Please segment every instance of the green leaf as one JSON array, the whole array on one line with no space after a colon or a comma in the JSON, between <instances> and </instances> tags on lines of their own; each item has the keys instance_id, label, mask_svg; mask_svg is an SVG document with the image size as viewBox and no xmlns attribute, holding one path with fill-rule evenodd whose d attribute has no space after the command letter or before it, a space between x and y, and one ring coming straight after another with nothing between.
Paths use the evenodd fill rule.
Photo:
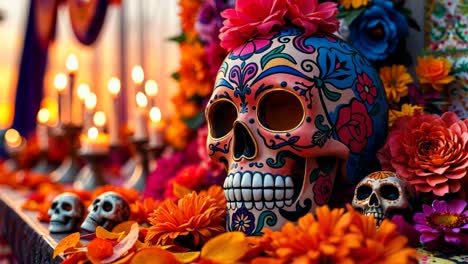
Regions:
<instances>
[{"instance_id":1,"label":"green leaf","mask_svg":"<svg viewBox=\"0 0 468 264\"><path fill-rule=\"evenodd\" d=\"M318 179L320 171L320 168L317 168L313 170L310 174L309 178L309 182L312 183L316 181Z\"/></svg>"},{"instance_id":2,"label":"green leaf","mask_svg":"<svg viewBox=\"0 0 468 264\"><path fill-rule=\"evenodd\" d=\"M193 117L188 119L184 119L183 121L187 124L188 127L194 130L199 128L204 122L205 121L204 116L204 112L202 111L198 113Z\"/></svg>"},{"instance_id":3,"label":"green leaf","mask_svg":"<svg viewBox=\"0 0 468 264\"><path fill-rule=\"evenodd\" d=\"M292 63L296 64L296 62L294 58L290 55L285 53L280 53L285 49L285 45L284 44L272 50L265 55L261 60L261 64L262 70L268 62L276 58L283 58L287 60L292 62Z\"/></svg>"},{"instance_id":4,"label":"green leaf","mask_svg":"<svg viewBox=\"0 0 468 264\"><path fill-rule=\"evenodd\" d=\"M181 33L180 35L172 37L167 40L172 41L174 41L178 43L182 43L186 41L187 39L186 35L185 33Z\"/></svg>"},{"instance_id":5,"label":"green leaf","mask_svg":"<svg viewBox=\"0 0 468 264\"><path fill-rule=\"evenodd\" d=\"M340 93L334 92L330 90L324 85L322 86L322 90L326 98L332 101L337 101L341 98L341 94Z\"/></svg>"},{"instance_id":6,"label":"green leaf","mask_svg":"<svg viewBox=\"0 0 468 264\"><path fill-rule=\"evenodd\" d=\"M361 8L357 9L351 9L349 10L344 18L347 24L350 25L351 25L352 22L364 12L365 8Z\"/></svg>"}]
</instances>

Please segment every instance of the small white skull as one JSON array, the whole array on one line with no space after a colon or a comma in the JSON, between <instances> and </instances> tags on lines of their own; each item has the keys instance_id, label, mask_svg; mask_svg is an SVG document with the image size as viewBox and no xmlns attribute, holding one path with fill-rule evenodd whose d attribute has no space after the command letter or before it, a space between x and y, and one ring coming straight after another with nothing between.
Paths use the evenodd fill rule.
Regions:
<instances>
[{"instance_id":1,"label":"small white skull","mask_svg":"<svg viewBox=\"0 0 468 264\"><path fill-rule=\"evenodd\" d=\"M377 220L377 224L380 225L384 218L390 218L396 214L404 215L412 211L415 197L415 193L414 189L407 180L393 172L387 171L378 171L368 175L359 182L355 190L352 203L353 207L359 210L363 215L371 215Z\"/></svg>"},{"instance_id":2,"label":"small white skull","mask_svg":"<svg viewBox=\"0 0 468 264\"><path fill-rule=\"evenodd\" d=\"M84 206L78 196L72 193L65 192L59 195L54 199L50 208L48 211L48 215L50 216L50 220L49 231L52 233L59 233L70 232L78 229L80 223L84 215Z\"/></svg>"},{"instance_id":3,"label":"small white skull","mask_svg":"<svg viewBox=\"0 0 468 264\"><path fill-rule=\"evenodd\" d=\"M81 228L86 231L91 232L95 232L97 226L101 226L106 229L110 230L118 224L129 219L130 213L130 208L128 202L120 195L114 192L105 192L96 198L93 202L88 208L88 215L83 223L82 222Z\"/></svg>"}]
</instances>

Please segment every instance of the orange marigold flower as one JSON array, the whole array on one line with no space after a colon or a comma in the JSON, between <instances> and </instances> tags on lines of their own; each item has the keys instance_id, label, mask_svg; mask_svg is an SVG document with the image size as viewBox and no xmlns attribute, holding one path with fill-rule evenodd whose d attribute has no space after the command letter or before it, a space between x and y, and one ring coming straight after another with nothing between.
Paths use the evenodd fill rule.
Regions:
<instances>
[{"instance_id":1,"label":"orange marigold flower","mask_svg":"<svg viewBox=\"0 0 468 264\"><path fill-rule=\"evenodd\" d=\"M326 206L316 208L316 217L309 213L300 219L297 225L288 223L282 227L281 231L275 232L266 230L266 235L271 241L271 251L267 253L274 258L272 263L411 263L416 255L415 249L406 247L406 238L398 233L395 225L389 221L385 221L385 226L380 230L376 231L376 223L375 219L360 214L348 205L348 212L344 214L344 209L335 209L331 210ZM265 258L259 258L255 263L267 263Z\"/></svg>"},{"instance_id":2,"label":"orange marigold flower","mask_svg":"<svg viewBox=\"0 0 468 264\"><path fill-rule=\"evenodd\" d=\"M106 258L112 255L113 253L113 243L110 241L103 239L99 238L95 238L88 243L87 247L88 251L87 253L89 258L93 259L94 260L101 260Z\"/></svg>"},{"instance_id":3,"label":"orange marigold flower","mask_svg":"<svg viewBox=\"0 0 468 264\"><path fill-rule=\"evenodd\" d=\"M195 26L195 23L198 12L202 4L202 0L181 0L179 4L180 7L180 11L179 15L181 19L182 26L182 30L188 35L192 35L196 34L194 26Z\"/></svg>"},{"instance_id":4,"label":"orange marigold flower","mask_svg":"<svg viewBox=\"0 0 468 264\"><path fill-rule=\"evenodd\" d=\"M211 238L225 231L225 221L224 217L225 213L225 208L219 207L216 200L208 196L202 195L193 192L179 200L177 204L168 198L152 213L148 219L152 225L149 229L145 240L148 245L176 245L188 248L194 248L209 240Z\"/></svg>"},{"instance_id":5,"label":"orange marigold flower","mask_svg":"<svg viewBox=\"0 0 468 264\"><path fill-rule=\"evenodd\" d=\"M218 185L213 185L209 187L208 190L204 190L200 192L200 195L205 195L214 198L217 202L217 206L219 206L221 208L225 208L226 206L226 202L224 192L224 188Z\"/></svg>"},{"instance_id":6,"label":"orange marigold flower","mask_svg":"<svg viewBox=\"0 0 468 264\"><path fill-rule=\"evenodd\" d=\"M379 74L381 79L383 83L387 98L390 102L394 102L398 103L401 97L408 95L408 84L413 82L412 78L408 72L407 68L403 65L392 65L391 67L387 66L380 69Z\"/></svg>"},{"instance_id":7,"label":"orange marigold flower","mask_svg":"<svg viewBox=\"0 0 468 264\"><path fill-rule=\"evenodd\" d=\"M420 84L427 84L432 86L435 90L442 91L445 86L449 83L455 80L455 78L449 74L452 66L449 60L445 58L435 58L432 56L425 57L418 57L417 62L416 72L420 80Z\"/></svg>"},{"instance_id":8,"label":"orange marigold flower","mask_svg":"<svg viewBox=\"0 0 468 264\"><path fill-rule=\"evenodd\" d=\"M415 105L407 104L403 104L401 107L401 111L390 109L388 113L389 118L388 123L389 121L389 127L393 126L393 123L399 118L403 116L411 116L418 112L422 112L423 111L423 107Z\"/></svg>"},{"instance_id":9,"label":"orange marigold flower","mask_svg":"<svg viewBox=\"0 0 468 264\"><path fill-rule=\"evenodd\" d=\"M354 9L355 9L366 6L369 4L370 0L339 0L339 4L343 6L346 9L350 9L351 7Z\"/></svg>"},{"instance_id":10,"label":"orange marigold flower","mask_svg":"<svg viewBox=\"0 0 468 264\"><path fill-rule=\"evenodd\" d=\"M190 129L183 121L176 117L170 120L170 125L166 128L165 138L170 145L177 149L183 149L186 145L187 144L192 131Z\"/></svg>"},{"instance_id":11,"label":"orange marigold flower","mask_svg":"<svg viewBox=\"0 0 468 264\"><path fill-rule=\"evenodd\" d=\"M161 202L150 197L146 197L143 201L144 202L138 201L134 203L130 204L131 214L130 220L133 220L138 222L139 224L148 223L148 218L151 213L155 210L156 210L159 205Z\"/></svg>"}]
</instances>

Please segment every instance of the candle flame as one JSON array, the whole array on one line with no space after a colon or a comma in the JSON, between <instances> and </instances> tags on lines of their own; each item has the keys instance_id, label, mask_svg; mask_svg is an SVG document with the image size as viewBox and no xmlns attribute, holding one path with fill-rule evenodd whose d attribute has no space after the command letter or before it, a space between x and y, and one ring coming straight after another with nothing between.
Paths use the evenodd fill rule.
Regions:
<instances>
[{"instance_id":1,"label":"candle flame","mask_svg":"<svg viewBox=\"0 0 468 264\"><path fill-rule=\"evenodd\" d=\"M150 111L150 118L152 122L156 123L160 122L162 117L161 110L157 107L152 107Z\"/></svg>"},{"instance_id":2,"label":"candle flame","mask_svg":"<svg viewBox=\"0 0 468 264\"><path fill-rule=\"evenodd\" d=\"M147 80L145 84L145 93L150 97L155 97L157 95L159 88L158 89L158 84L153 80Z\"/></svg>"},{"instance_id":3,"label":"candle flame","mask_svg":"<svg viewBox=\"0 0 468 264\"><path fill-rule=\"evenodd\" d=\"M45 124L49 121L50 117L50 111L46 108L42 108L38 111L37 118L37 122L41 124Z\"/></svg>"},{"instance_id":4,"label":"candle flame","mask_svg":"<svg viewBox=\"0 0 468 264\"><path fill-rule=\"evenodd\" d=\"M77 94L80 100L85 100L85 99L90 92L90 86L84 83L82 84L80 84L77 89Z\"/></svg>"},{"instance_id":5,"label":"candle flame","mask_svg":"<svg viewBox=\"0 0 468 264\"><path fill-rule=\"evenodd\" d=\"M11 128L7 130L4 136L5 138L5 140L9 147L14 148L20 146L22 142L22 138L18 131L12 128Z\"/></svg>"},{"instance_id":6,"label":"candle flame","mask_svg":"<svg viewBox=\"0 0 468 264\"><path fill-rule=\"evenodd\" d=\"M136 96L136 102L138 106L138 107L142 108L146 108L148 104L148 102L147 98L144 93L140 92L138 92Z\"/></svg>"},{"instance_id":7,"label":"candle flame","mask_svg":"<svg viewBox=\"0 0 468 264\"><path fill-rule=\"evenodd\" d=\"M93 110L96 106L97 102L97 98L95 93L91 92L85 97L85 105L86 109L91 110Z\"/></svg>"},{"instance_id":8,"label":"candle flame","mask_svg":"<svg viewBox=\"0 0 468 264\"><path fill-rule=\"evenodd\" d=\"M77 71L79 66L77 56L73 54L70 54L67 58L66 63L66 67L69 71L69 72L73 73Z\"/></svg>"},{"instance_id":9,"label":"candle flame","mask_svg":"<svg viewBox=\"0 0 468 264\"><path fill-rule=\"evenodd\" d=\"M94 114L93 119L93 121L96 126L101 127L105 126L106 122L106 114L102 111L98 111Z\"/></svg>"},{"instance_id":10,"label":"candle flame","mask_svg":"<svg viewBox=\"0 0 468 264\"><path fill-rule=\"evenodd\" d=\"M4 102L0 102L0 129L5 129L11 126L11 124L13 120L13 107L10 103Z\"/></svg>"},{"instance_id":11,"label":"candle flame","mask_svg":"<svg viewBox=\"0 0 468 264\"><path fill-rule=\"evenodd\" d=\"M144 78L144 72L141 66L136 66L134 67L133 67L131 75L132 75L132 80L137 84L141 84L143 82Z\"/></svg>"},{"instance_id":12,"label":"candle flame","mask_svg":"<svg viewBox=\"0 0 468 264\"><path fill-rule=\"evenodd\" d=\"M96 127L92 127L88 129L88 137L93 140L96 140L98 138L99 134L99 132L97 128Z\"/></svg>"},{"instance_id":13,"label":"candle flame","mask_svg":"<svg viewBox=\"0 0 468 264\"><path fill-rule=\"evenodd\" d=\"M57 91L60 93L64 91L67 85L67 76L65 74L61 73L60 73L56 75L54 81L54 85Z\"/></svg>"},{"instance_id":14,"label":"candle flame","mask_svg":"<svg viewBox=\"0 0 468 264\"><path fill-rule=\"evenodd\" d=\"M113 77L109 80L108 85L108 90L113 96L117 96L119 94L120 90L120 80L118 79L119 78Z\"/></svg>"}]
</instances>

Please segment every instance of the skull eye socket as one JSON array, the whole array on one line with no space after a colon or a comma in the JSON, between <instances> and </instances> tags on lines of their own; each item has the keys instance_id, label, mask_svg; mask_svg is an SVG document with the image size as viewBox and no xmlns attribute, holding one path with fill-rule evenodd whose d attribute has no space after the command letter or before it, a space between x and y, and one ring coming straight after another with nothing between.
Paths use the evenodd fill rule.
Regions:
<instances>
[{"instance_id":1,"label":"skull eye socket","mask_svg":"<svg viewBox=\"0 0 468 264\"><path fill-rule=\"evenodd\" d=\"M108 202L110 201L105 201L103 204L103 210L107 212L111 211L113 207L112 203Z\"/></svg>"},{"instance_id":2,"label":"skull eye socket","mask_svg":"<svg viewBox=\"0 0 468 264\"><path fill-rule=\"evenodd\" d=\"M51 205L51 209L55 209L57 207L58 203L59 202L53 202L52 207Z\"/></svg>"},{"instance_id":3,"label":"skull eye socket","mask_svg":"<svg viewBox=\"0 0 468 264\"><path fill-rule=\"evenodd\" d=\"M93 203L93 205L94 205L100 202L100 199L96 199Z\"/></svg>"},{"instance_id":4,"label":"skull eye socket","mask_svg":"<svg viewBox=\"0 0 468 264\"><path fill-rule=\"evenodd\" d=\"M359 200L364 200L368 198L372 193L372 188L370 186L366 185L362 185L358 187L356 197Z\"/></svg>"},{"instance_id":5,"label":"skull eye socket","mask_svg":"<svg viewBox=\"0 0 468 264\"><path fill-rule=\"evenodd\" d=\"M385 199L395 201L393 200L397 200L399 197L399 192L398 188L392 185L386 184L381 187L379 191L381 196Z\"/></svg>"},{"instance_id":6,"label":"skull eye socket","mask_svg":"<svg viewBox=\"0 0 468 264\"><path fill-rule=\"evenodd\" d=\"M237 119L237 109L235 105L231 101L225 100L220 100L214 103L209 110L208 117L208 122L210 126L210 133L213 138L219 138L223 137L229 133L233 128L234 121Z\"/></svg>"},{"instance_id":7,"label":"skull eye socket","mask_svg":"<svg viewBox=\"0 0 468 264\"><path fill-rule=\"evenodd\" d=\"M72 205L66 202L64 202L63 204L62 202L61 208L66 211L71 211L72 209Z\"/></svg>"},{"instance_id":8,"label":"skull eye socket","mask_svg":"<svg viewBox=\"0 0 468 264\"><path fill-rule=\"evenodd\" d=\"M275 131L285 131L292 130L300 124L304 118L304 109L300 100L296 95L286 90L278 89L279 90L274 90L264 95L260 100L258 107L258 119L260 124L267 129Z\"/></svg>"}]
</instances>

